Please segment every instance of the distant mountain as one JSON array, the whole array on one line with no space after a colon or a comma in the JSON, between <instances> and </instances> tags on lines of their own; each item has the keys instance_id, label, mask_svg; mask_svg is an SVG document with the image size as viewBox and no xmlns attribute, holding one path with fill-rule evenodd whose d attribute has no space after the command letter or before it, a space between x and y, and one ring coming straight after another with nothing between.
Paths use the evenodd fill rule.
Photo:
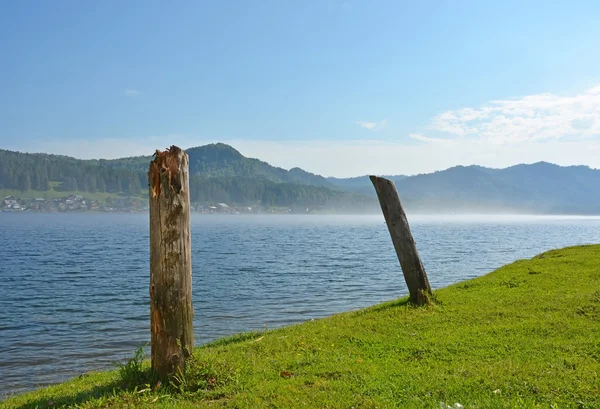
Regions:
<instances>
[{"instance_id":1,"label":"distant mountain","mask_svg":"<svg viewBox=\"0 0 600 409\"><path fill-rule=\"evenodd\" d=\"M364 176L355 177L349 178L338 178L330 177L326 179L331 183L339 188L344 190L369 195L375 194L372 183L370 180L368 175ZM396 183L408 177L407 176L401 175L381 175L381 176L391 180Z\"/></svg>"},{"instance_id":2,"label":"distant mountain","mask_svg":"<svg viewBox=\"0 0 600 409\"><path fill-rule=\"evenodd\" d=\"M477 166L457 166L441 171L413 176L388 177L394 181L402 201L411 212L434 212L445 211L468 212L510 212L544 214L600 214L600 171L584 166L574 166L564 167L544 162L529 164L522 164L503 169L494 169ZM363 186L369 182L367 177L348 179L328 179L333 183L351 190L375 196L374 188L367 189Z\"/></svg>"},{"instance_id":3,"label":"distant mountain","mask_svg":"<svg viewBox=\"0 0 600 409\"><path fill-rule=\"evenodd\" d=\"M307 172L299 168L292 168L289 171L281 168L272 166L265 162L255 159L245 157L238 151L229 145L218 143L187 149L186 152L189 157L191 174L200 174L208 176L251 177L263 177L273 182L282 183L300 184L334 188L335 186L324 177Z\"/></svg>"},{"instance_id":4,"label":"distant mountain","mask_svg":"<svg viewBox=\"0 0 600 409\"><path fill-rule=\"evenodd\" d=\"M185 150L188 155L190 167L189 171L191 175L199 174L208 177L260 177L276 183L284 183L299 184L335 188L335 186L324 177L307 172L299 168L293 168L288 171L253 158L247 158L231 146L221 143L217 143L197 147L189 148ZM99 160L100 165L112 168L125 168L133 170L146 171L152 156L141 156L110 160Z\"/></svg>"},{"instance_id":5,"label":"distant mountain","mask_svg":"<svg viewBox=\"0 0 600 409\"><path fill-rule=\"evenodd\" d=\"M257 159L246 158L236 150L224 143L186 149L190 164L190 195L192 201L206 203L224 202L229 204L267 208L272 207L287 207L300 209L313 208L343 212L362 212L375 210L376 201L372 198L339 189L324 178L297 168L288 171L268 164ZM131 157L112 160L81 160L63 156L43 154L30 154L0 150L0 190L13 194L15 190L42 198L44 192L52 191L103 193L113 193L119 195L145 195L147 183L147 170L152 156Z\"/></svg>"},{"instance_id":6,"label":"distant mountain","mask_svg":"<svg viewBox=\"0 0 600 409\"><path fill-rule=\"evenodd\" d=\"M409 212L420 213L447 212L505 212L547 214L600 214L600 171L584 166L563 167L544 162L529 165L523 164L503 169L494 169L477 166L458 166L432 173L413 176L385 176L395 182L402 201ZM368 176L352 178L325 178L297 168L286 170L256 159L248 158L230 146L223 144L213 144L186 149L190 160L191 200L201 202L222 202L240 205L315 207L334 209L347 212L380 212L374 191ZM60 191L105 192L126 195L144 194L147 183L147 169L152 156L133 157L111 160L80 160L64 156L41 154L29 154L0 150L0 189L41 192L51 189Z\"/></svg>"}]
</instances>

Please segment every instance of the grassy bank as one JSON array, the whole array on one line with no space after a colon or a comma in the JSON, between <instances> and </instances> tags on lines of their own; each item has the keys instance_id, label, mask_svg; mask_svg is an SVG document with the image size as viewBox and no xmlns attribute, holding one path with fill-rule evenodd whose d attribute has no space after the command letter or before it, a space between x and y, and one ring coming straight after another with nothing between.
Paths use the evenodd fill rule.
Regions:
<instances>
[{"instance_id":1,"label":"grassy bank","mask_svg":"<svg viewBox=\"0 0 600 409\"><path fill-rule=\"evenodd\" d=\"M38 190L29 190L23 191L11 189L0 189L0 199L8 196L12 196L23 199L45 198L49 200L66 197L73 195L81 195L88 199L98 201L104 203L109 198L115 199L123 197L133 197L141 199L147 199L147 191L141 191L139 195L131 195L123 193L115 193L97 192L93 193L89 192L74 190L60 190L60 182L50 182L50 189L42 191Z\"/></svg>"},{"instance_id":2,"label":"grassy bank","mask_svg":"<svg viewBox=\"0 0 600 409\"><path fill-rule=\"evenodd\" d=\"M435 291L435 304L420 308L412 307L403 299L286 328L228 338L196 349L187 377L179 387L161 385L157 389L144 362L139 368L134 361L121 371L88 374L66 383L11 398L0 404L7 408L61 407L75 404L87 408L122 407L185 407L290 408L302 407L337 408L440 407L440 401L451 407L458 402L466 408L552 408L600 408L600 245L549 251L530 260L517 261L487 275Z\"/></svg>"},{"instance_id":3,"label":"grassy bank","mask_svg":"<svg viewBox=\"0 0 600 409\"><path fill-rule=\"evenodd\" d=\"M117 198L120 196L113 193L106 193L98 192L94 193L75 191L61 191L52 189L44 191L30 190L24 191L4 189L0 189L0 199L9 196L13 196L17 198L24 199L44 198L48 200L52 200L58 198L68 197L70 195L81 195L91 200L96 200L104 203L108 197Z\"/></svg>"}]
</instances>

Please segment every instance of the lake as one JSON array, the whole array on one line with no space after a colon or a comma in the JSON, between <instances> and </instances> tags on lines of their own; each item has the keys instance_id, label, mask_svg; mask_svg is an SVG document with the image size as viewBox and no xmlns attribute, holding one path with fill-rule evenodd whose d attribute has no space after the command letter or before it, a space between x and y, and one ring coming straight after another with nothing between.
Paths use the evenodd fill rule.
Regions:
<instances>
[{"instance_id":1,"label":"lake","mask_svg":"<svg viewBox=\"0 0 600 409\"><path fill-rule=\"evenodd\" d=\"M91 370L112 368L113 362L131 357L135 349L149 341L149 248L148 215L100 214L64 214L0 213L0 277L2 285L0 333L0 395L25 391L40 386L59 382ZM192 215L193 296L195 341L199 344L244 331L272 328L360 308L407 295L404 279L382 216L244 216ZM484 274L514 260L531 257L549 249L570 245L600 242L600 217L468 216L409 216L409 222L432 287L437 288Z\"/></svg>"}]
</instances>

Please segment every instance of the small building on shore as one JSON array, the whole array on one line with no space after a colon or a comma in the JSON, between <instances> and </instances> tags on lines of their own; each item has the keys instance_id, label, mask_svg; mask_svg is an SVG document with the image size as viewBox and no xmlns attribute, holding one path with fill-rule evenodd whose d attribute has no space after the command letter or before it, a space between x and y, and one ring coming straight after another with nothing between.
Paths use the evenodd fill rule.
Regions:
<instances>
[{"instance_id":1,"label":"small building on shore","mask_svg":"<svg viewBox=\"0 0 600 409\"><path fill-rule=\"evenodd\" d=\"M223 203L218 203L216 207L217 207L217 211L222 213L226 213L230 211L230 207L227 204Z\"/></svg>"}]
</instances>

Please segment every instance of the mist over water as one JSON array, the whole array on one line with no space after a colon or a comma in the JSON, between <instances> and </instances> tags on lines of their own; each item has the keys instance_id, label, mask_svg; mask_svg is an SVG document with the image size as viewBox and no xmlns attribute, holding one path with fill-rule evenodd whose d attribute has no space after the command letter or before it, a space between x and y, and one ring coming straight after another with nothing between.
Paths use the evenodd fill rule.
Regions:
<instances>
[{"instance_id":1,"label":"mist over water","mask_svg":"<svg viewBox=\"0 0 600 409\"><path fill-rule=\"evenodd\" d=\"M148 215L90 214L30 214L0 214L0 278L3 283L0 326L0 394L19 392L43 385L62 381L90 370L110 368L113 361L130 357L137 347L149 342L149 250ZM404 296L407 292L398 261L382 216L248 216L192 215L192 250L195 341L200 344L237 332L276 327L355 309ZM519 258L529 258L545 250L570 245L600 242L600 217L497 215L468 215L426 216L408 214L409 222L431 284L435 288L481 275Z\"/></svg>"}]
</instances>

